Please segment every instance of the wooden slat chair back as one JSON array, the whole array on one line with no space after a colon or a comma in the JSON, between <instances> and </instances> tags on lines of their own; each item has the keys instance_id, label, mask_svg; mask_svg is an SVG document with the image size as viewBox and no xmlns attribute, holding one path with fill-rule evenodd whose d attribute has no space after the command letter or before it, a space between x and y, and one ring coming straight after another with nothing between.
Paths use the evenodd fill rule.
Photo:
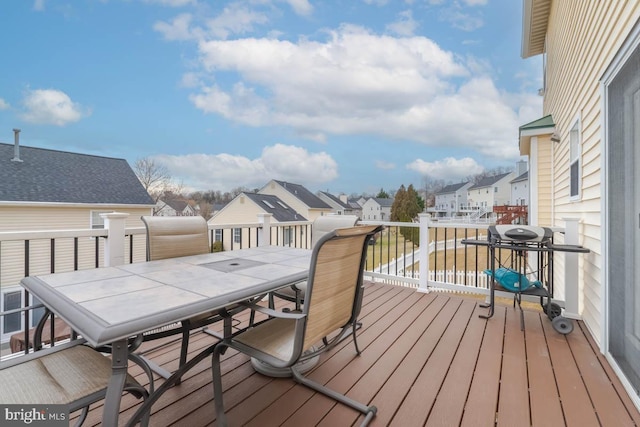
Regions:
<instances>
[{"instance_id":1,"label":"wooden slat chair back","mask_svg":"<svg viewBox=\"0 0 640 427\"><path fill-rule=\"evenodd\" d=\"M226 337L214 347L212 364L214 393L218 425L227 425L223 402L220 366L220 355L230 347L278 368L289 368L293 377L296 381L343 403L365 414L365 425L375 416L376 408L362 404L303 376L295 367L298 362L312 358L330 349L351 333L358 353L355 330L356 321L361 307L363 289L363 277L368 241L383 228L379 226L358 226L334 230L322 237L314 248L310 265L307 294L307 300L301 313L295 312L281 312L257 306L251 308L269 314L270 318L234 336ZM325 343L319 347L315 347L321 340Z\"/></svg>"}]
</instances>

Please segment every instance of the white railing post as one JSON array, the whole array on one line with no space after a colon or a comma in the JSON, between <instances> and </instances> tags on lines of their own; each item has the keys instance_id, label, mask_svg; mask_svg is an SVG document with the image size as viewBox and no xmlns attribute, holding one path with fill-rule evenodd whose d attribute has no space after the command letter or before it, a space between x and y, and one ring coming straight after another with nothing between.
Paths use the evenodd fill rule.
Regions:
<instances>
[{"instance_id":1,"label":"white railing post","mask_svg":"<svg viewBox=\"0 0 640 427\"><path fill-rule=\"evenodd\" d=\"M569 252L565 252L565 269L564 273L565 289L565 308L562 316L573 319L581 319L580 293L579 290L579 270L578 253ZM562 218L565 222L565 244L574 245L579 245L579 220L574 218Z\"/></svg>"},{"instance_id":2,"label":"white railing post","mask_svg":"<svg viewBox=\"0 0 640 427\"><path fill-rule=\"evenodd\" d=\"M271 243L271 225L270 225L272 214L268 213L258 213L258 221L261 225L261 228L258 234L258 246L269 246Z\"/></svg>"},{"instance_id":3,"label":"white railing post","mask_svg":"<svg viewBox=\"0 0 640 427\"><path fill-rule=\"evenodd\" d=\"M123 265L125 257L125 221L129 214L127 213L122 213L112 212L110 213L101 213L100 215L104 220L104 226L108 231L108 235L105 241L104 256L104 263L105 267Z\"/></svg>"},{"instance_id":4,"label":"white railing post","mask_svg":"<svg viewBox=\"0 0 640 427\"><path fill-rule=\"evenodd\" d=\"M429 268L429 255L430 253L428 249L430 244L429 237L430 214L422 213L419 216L419 222L420 226L419 228L420 246L426 250L419 251L419 283L417 291L425 293L429 292L428 286Z\"/></svg>"}]
</instances>

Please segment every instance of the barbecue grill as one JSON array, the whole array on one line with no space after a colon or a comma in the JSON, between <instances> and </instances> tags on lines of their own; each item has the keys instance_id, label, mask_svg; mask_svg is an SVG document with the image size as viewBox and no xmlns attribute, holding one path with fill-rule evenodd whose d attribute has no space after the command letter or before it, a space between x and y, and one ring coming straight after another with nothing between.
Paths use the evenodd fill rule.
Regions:
<instances>
[{"instance_id":1,"label":"barbecue grill","mask_svg":"<svg viewBox=\"0 0 640 427\"><path fill-rule=\"evenodd\" d=\"M499 285L501 289L514 293L514 308L516 303L520 309L521 329L524 330L524 316L521 306L522 295L530 295L539 297L544 312L551 321L554 328L558 333L569 334L573 329L573 322L569 319L562 316L562 308L552 301L553 295L553 256L555 251L586 253L591 252L585 247L574 245L558 245L553 243L553 232L550 228L534 226L518 225L493 225L488 228L488 235L486 240L474 240L466 239L462 240L463 244L482 246L487 246L490 254L490 269L484 272L490 276L490 293L489 302L481 306L489 309L487 314L479 316L487 319L492 317L494 313L495 291Z\"/></svg>"}]
</instances>

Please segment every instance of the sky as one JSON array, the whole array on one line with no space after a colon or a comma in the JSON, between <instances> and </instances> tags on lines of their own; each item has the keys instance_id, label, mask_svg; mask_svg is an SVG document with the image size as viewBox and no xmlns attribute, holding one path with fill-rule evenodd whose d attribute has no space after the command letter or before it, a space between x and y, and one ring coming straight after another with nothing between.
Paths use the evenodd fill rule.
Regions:
<instances>
[{"instance_id":1,"label":"sky","mask_svg":"<svg viewBox=\"0 0 640 427\"><path fill-rule=\"evenodd\" d=\"M21 128L20 145L126 159L132 167L137 159L149 158L166 167L176 183L189 190L229 190L240 187L260 188L273 178L336 194L376 194L381 188L393 192L402 185L420 188L427 178L456 183L485 170L515 166L518 159L518 127L541 116L542 58L521 59L522 0L3 0L0 6L0 142L14 143L13 128Z\"/></svg>"}]
</instances>

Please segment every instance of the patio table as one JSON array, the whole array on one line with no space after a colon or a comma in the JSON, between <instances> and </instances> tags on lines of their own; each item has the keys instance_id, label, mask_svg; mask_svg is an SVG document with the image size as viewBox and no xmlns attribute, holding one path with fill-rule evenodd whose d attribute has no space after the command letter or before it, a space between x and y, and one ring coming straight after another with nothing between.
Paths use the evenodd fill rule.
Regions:
<instances>
[{"instance_id":1,"label":"patio table","mask_svg":"<svg viewBox=\"0 0 640 427\"><path fill-rule=\"evenodd\" d=\"M96 347L110 345L112 349L112 375L107 392L103 413L103 426L117 426L121 398L128 365L128 339L139 334L264 294L294 282L307 279L311 250L274 246L264 246L238 250L94 269L27 277L21 281L22 286L38 298L44 305L61 318L90 344Z\"/></svg>"}]
</instances>

